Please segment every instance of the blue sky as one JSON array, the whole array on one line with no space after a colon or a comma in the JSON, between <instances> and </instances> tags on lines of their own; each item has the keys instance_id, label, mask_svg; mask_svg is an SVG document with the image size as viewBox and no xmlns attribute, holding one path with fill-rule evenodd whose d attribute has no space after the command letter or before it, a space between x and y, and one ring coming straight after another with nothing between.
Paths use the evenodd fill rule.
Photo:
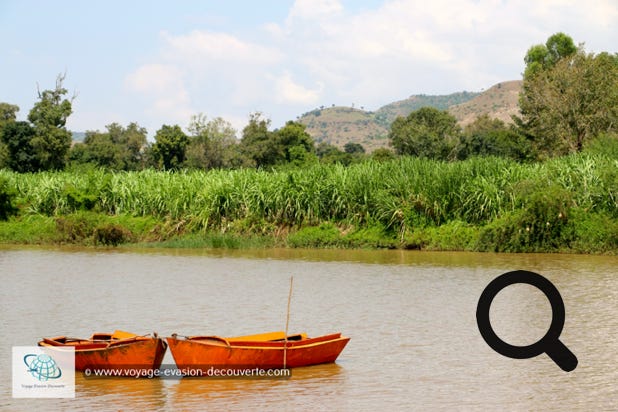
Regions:
<instances>
[{"instance_id":1,"label":"blue sky","mask_svg":"<svg viewBox=\"0 0 618 412\"><path fill-rule=\"evenodd\" d=\"M41 89L53 88L57 74L66 72L65 87L76 95L68 127L74 131L103 130L106 124L136 122L147 128L151 137L162 124L188 125L192 115L203 113L209 118L223 117L239 130L245 125L251 112L260 111L272 120L273 128L281 127L286 121L319 106L344 105L371 110L413 94L445 94L462 90L479 91L502 81L522 78L524 52L533 44L543 43L551 34L562 30L591 52L618 52L618 2L612 0L573 1L569 0L421 0L387 0L175 1L107 1L103 2L63 1L0 0L0 53L0 101L19 105L19 118L23 120L37 99L37 83Z\"/></svg>"}]
</instances>

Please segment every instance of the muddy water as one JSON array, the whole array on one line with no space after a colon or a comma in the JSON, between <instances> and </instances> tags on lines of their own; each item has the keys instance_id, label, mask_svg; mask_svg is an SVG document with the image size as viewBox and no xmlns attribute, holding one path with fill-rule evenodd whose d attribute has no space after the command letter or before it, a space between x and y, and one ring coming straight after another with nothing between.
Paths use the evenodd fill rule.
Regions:
<instances>
[{"instance_id":1,"label":"muddy water","mask_svg":"<svg viewBox=\"0 0 618 412\"><path fill-rule=\"evenodd\" d=\"M135 251L63 250L2 248L0 252L0 324L4 343L0 347L0 366L6 373L0 385L0 409L17 410L47 409L96 410L248 410L292 410L307 409L352 410L499 410L608 410L618 408L618 257L555 255L506 255L393 251L274 250L223 252L147 250ZM340 331L352 339L335 364L295 369L290 380L132 379L87 379L77 374L75 399L12 399L11 394L11 346L34 344L40 337L55 335L88 336L94 331L130 330L137 333L238 335L285 329L287 299L291 274L294 281L289 330L316 335ZM500 356L485 344L476 326L475 311L480 293L494 277L517 268L542 273L558 287L566 307L566 321L561 339L579 358L577 370L565 374L545 355L521 361ZM508 343L527 346L544 335L551 321L551 307L543 294L528 285L513 285L496 295L490 316L495 330ZM169 352L163 363L174 365Z\"/></svg>"}]
</instances>

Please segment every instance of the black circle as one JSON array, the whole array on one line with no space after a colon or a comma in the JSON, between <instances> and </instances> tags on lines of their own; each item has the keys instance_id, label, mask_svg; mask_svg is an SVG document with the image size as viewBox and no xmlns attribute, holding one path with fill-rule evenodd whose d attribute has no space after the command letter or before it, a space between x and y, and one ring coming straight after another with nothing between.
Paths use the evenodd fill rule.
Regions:
<instances>
[{"instance_id":1,"label":"black circle","mask_svg":"<svg viewBox=\"0 0 618 412\"><path fill-rule=\"evenodd\" d=\"M531 358L543 353L557 341L562 331L565 321L565 310L563 301L556 287L546 278L536 273L523 270L517 270L502 274L487 285L479 299L476 316L479 330L486 343L496 351L505 356L518 359ZM533 344L525 346L510 345L499 338L491 326L489 314L491 304L496 295L505 287L519 283L524 283L537 287L547 296L552 308L552 322L546 334L538 341Z\"/></svg>"}]
</instances>

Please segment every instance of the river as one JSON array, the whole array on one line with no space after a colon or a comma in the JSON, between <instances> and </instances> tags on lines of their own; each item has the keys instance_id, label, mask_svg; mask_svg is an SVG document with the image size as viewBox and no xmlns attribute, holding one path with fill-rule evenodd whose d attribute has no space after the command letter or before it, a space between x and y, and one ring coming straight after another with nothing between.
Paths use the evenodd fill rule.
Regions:
<instances>
[{"instance_id":1,"label":"river","mask_svg":"<svg viewBox=\"0 0 618 412\"><path fill-rule=\"evenodd\" d=\"M600 256L528 254L441 253L410 251L306 250L283 249L249 251L60 249L1 247L0 252L0 323L4 342L0 347L1 366L5 376L0 385L0 409L13 410L244 410L542 410L614 410L618 408L618 257ZM36 344L40 337L62 335L87 337L96 331L126 330L137 333L230 336L285 329L290 276L294 277L289 323L290 332L305 332L313 336L339 331L352 339L335 364L293 369L291 379L138 379L122 378L88 379L76 374L76 399L20 399L11 397L11 347ZM574 372L564 372L545 354L529 359L510 359L499 354L484 343L474 317L479 297L486 285L499 274L518 268L538 272L552 281L563 297L567 317L560 339L580 361ZM500 337L511 344L530 345L543 336L551 321L551 306L543 294L532 286L516 284L497 294L491 310L492 325ZM174 364L168 351L163 364Z\"/></svg>"}]
</instances>

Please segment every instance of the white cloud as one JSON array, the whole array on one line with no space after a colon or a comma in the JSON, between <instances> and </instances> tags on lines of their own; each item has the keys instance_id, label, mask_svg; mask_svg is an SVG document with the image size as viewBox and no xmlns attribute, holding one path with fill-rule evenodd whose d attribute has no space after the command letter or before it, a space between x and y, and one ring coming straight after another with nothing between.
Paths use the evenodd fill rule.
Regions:
<instances>
[{"instance_id":1,"label":"white cloud","mask_svg":"<svg viewBox=\"0 0 618 412\"><path fill-rule=\"evenodd\" d=\"M284 75L276 80L276 98L277 102L282 103L302 104L307 105L316 104L319 100L322 88L320 84L316 90L309 89L293 81L291 74L286 72Z\"/></svg>"},{"instance_id":2,"label":"white cloud","mask_svg":"<svg viewBox=\"0 0 618 412\"><path fill-rule=\"evenodd\" d=\"M604 1L600 1L597 7L587 9L589 16L589 20L596 23L601 26L605 28L609 28L616 25L616 23L618 20L618 3L614 0L606 0ZM615 43L615 38L613 40Z\"/></svg>"},{"instance_id":3,"label":"white cloud","mask_svg":"<svg viewBox=\"0 0 618 412\"><path fill-rule=\"evenodd\" d=\"M532 44L543 42L551 34L577 27L573 17L581 13L592 15L610 7L607 1L580 3L570 0L554 0L550 3L538 2L531 4L521 0L464 0L455 2L448 0L418 1L394 0L385 2L377 8L352 14L343 11L334 16L317 15L310 24L293 19L295 8L289 14L285 28L286 50L291 50L293 44L303 45L297 57L303 64L313 82L322 81L333 96L330 100L356 95L356 100L374 107L413 93L447 93L462 90L478 90L489 87L496 82L519 78L523 68L523 55Z\"/></svg>"},{"instance_id":4,"label":"white cloud","mask_svg":"<svg viewBox=\"0 0 618 412\"><path fill-rule=\"evenodd\" d=\"M152 103L149 110L154 113L164 114L167 109L176 114L173 119L189 118L191 114L202 112L210 116L221 116L224 111L242 111L248 112L260 109L259 104L272 102L275 84L270 72L282 60L283 54L275 47L263 45L257 42L247 41L227 33L194 30L187 34L173 35L167 32L161 32L162 45L160 55L156 57L155 62L139 66L127 79L132 90L144 96L153 96L156 92L156 98Z\"/></svg>"},{"instance_id":5,"label":"white cloud","mask_svg":"<svg viewBox=\"0 0 618 412\"><path fill-rule=\"evenodd\" d=\"M128 76L127 80L130 87L138 91L150 94L158 94L167 92L171 90L177 90L183 88L181 79L182 75L181 71L175 66L168 64L147 64L140 67L133 73Z\"/></svg>"},{"instance_id":6,"label":"white cloud","mask_svg":"<svg viewBox=\"0 0 618 412\"><path fill-rule=\"evenodd\" d=\"M186 35L172 35L163 31L161 35L166 45L166 56L172 59L181 58L190 63L195 63L203 59L213 62L231 62L251 64L276 64L281 60L282 54L275 48L243 40L226 33L220 33L196 30Z\"/></svg>"},{"instance_id":7,"label":"white cloud","mask_svg":"<svg viewBox=\"0 0 618 412\"><path fill-rule=\"evenodd\" d=\"M162 116L169 123L171 122L185 124L193 113L190 104L190 96L184 85L182 70L175 66L170 64L156 64L147 64L140 67L135 71L127 76L126 80L126 84L129 89L136 91L147 97L150 104L145 110L150 116Z\"/></svg>"},{"instance_id":8,"label":"white cloud","mask_svg":"<svg viewBox=\"0 0 618 412\"><path fill-rule=\"evenodd\" d=\"M291 20L295 18L308 19L314 19L324 17L331 17L339 13L344 9L338 0L296 0L291 8L288 19Z\"/></svg>"},{"instance_id":9,"label":"white cloud","mask_svg":"<svg viewBox=\"0 0 618 412\"><path fill-rule=\"evenodd\" d=\"M373 9L346 10L338 0L297 0L282 20L243 29L242 34L225 31L193 30L178 35L162 31L160 52L148 63L138 68L129 77L132 90L146 96L156 96L151 109L159 113L169 109L178 113L203 112L211 117L227 115L245 119L252 110L272 114L275 127L318 105L338 104L364 106L369 110L416 93L438 94L487 88L498 82L519 78L524 66L523 55L532 44L541 43L554 32L563 31L573 36L576 42L585 41L587 49L612 51L613 41L618 35L614 23L618 18L618 6L614 0L594 0L584 3L573 0L551 0L532 3L522 0L434 0L430 2L411 0L388 0Z\"/></svg>"}]
</instances>

